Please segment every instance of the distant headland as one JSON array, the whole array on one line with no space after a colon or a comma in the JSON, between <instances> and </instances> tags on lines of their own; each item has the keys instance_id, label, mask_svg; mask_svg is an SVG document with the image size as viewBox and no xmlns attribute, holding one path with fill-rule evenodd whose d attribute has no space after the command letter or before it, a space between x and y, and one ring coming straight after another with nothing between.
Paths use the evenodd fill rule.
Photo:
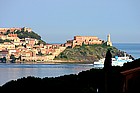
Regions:
<instances>
[{"instance_id":1,"label":"distant headland","mask_svg":"<svg viewBox=\"0 0 140 140\"><path fill-rule=\"evenodd\" d=\"M110 33L107 37L107 41L102 40L95 36L74 36L74 40L67 40L66 43L62 44L51 44L47 43L41 39L41 36L34 32L31 28L24 27L22 28L0 28L0 62L6 63L9 62L44 62L88 62L92 62L96 60L98 60L104 57L106 53L107 49L111 49L113 56L117 55L122 57L123 53L123 52L112 46L112 43L110 37Z\"/></svg>"}]
</instances>

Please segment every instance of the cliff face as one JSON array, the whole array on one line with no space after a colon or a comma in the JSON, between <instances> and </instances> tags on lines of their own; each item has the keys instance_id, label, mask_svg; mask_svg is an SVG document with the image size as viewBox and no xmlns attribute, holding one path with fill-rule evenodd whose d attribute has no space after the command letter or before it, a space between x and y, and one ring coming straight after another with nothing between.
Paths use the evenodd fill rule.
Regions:
<instances>
[{"instance_id":1,"label":"cliff face","mask_svg":"<svg viewBox=\"0 0 140 140\"><path fill-rule=\"evenodd\" d=\"M117 56L115 55L120 56L124 56L124 52L123 52L112 46L107 46L104 44L100 45L87 45L77 46L73 48L68 48L66 49L55 58L55 60L71 61L80 62L91 62L96 61L102 58L105 58L107 50L109 49L112 55L112 57ZM127 56L129 56L128 53Z\"/></svg>"}]
</instances>

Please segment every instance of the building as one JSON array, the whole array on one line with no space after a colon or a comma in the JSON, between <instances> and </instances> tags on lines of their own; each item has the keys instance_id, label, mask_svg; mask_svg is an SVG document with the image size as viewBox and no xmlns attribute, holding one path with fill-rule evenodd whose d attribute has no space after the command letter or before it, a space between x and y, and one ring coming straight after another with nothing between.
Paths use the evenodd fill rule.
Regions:
<instances>
[{"instance_id":1,"label":"building","mask_svg":"<svg viewBox=\"0 0 140 140\"><path fill-rule=\"evenodd\" d=\"M28 45L33 46L38 43L38 40L37 39L29 38L25 38L25 40L26 44L30 44Z\"/></svg>"},{"instance_id":2,"label":"building","mask_svg":"<svg viewBox=\"0 0 140 140\"><path fill-rule=\"evenodd\" d=\"M17 36L17 34L8 34L8 37L12 37L16 38Z\"/></svg>"},{"instance_id":3,"label":"building","mask_svg":"<svg viewBox=\"0 0 140 140\"><path fill-rule=\"evenodd\" d=\"M0 39L5 40L7 39L7 36L2 34L0 34Z\"/></svg>"},{"instance_id":4,"label":"building","mask_svg":"<svg viewBox=\"0 0 140 140\"><path fill-rule=\"evenodd\" d=\"M9 32L19 31L17 30L21 31L23 29L21 28L0 28L0 33L4 33L3 34L7 32L9 29Z\"/></svg>"},{"instance_id":5,"label":"building","mask_svg":"<svg viewBox=\"0 0 140 140\"><path fill-rule=\"evenodd\" d=\"M8 51L7 50L3 50L1 51L0 52L0 58L4 58L3 57L7 58L8 56Z\"/></svg>"},{"instance_id":6,"label":"building","mask_svg":"<svg viewBox=\"0 0 140 140\"><path fill-rule=\"evenodd\" d=\"M0 28L0 34L4 34L5 33L9 30L9 32L22 31L23 30L24 31L31 32L33 30L30 28L25 27L21 28L18 28L15 27L11 28Z\"/></svg>"},{"instance_id":7,"label":"building","mask_svg":"<svg viewBox=\"0 0 140 140\"><path fill-rule=\"evenodd\" d=\"M23 27L24 32L27 32L25 31L30 32L33 30L31 28Z\"/></svg>"},{"instance_id":8,"label":"building","mask_svg":"<svg viewBox=\"0 0 140 140\"><path fill-rule=\"evenodd\" d=\"M77 45L82 46L82 44L90 45L97 44L102 44L103 42L103 40L100 40L98 37L94 36L74 36L74 39L72 40L68 40L66 44L65 42L65 47L72 47L72 48L76 46Z\"/></svg>"},{"instance_id":9,"label":"building","mask_svg":"<svg viewBox=\"0 0 140 140\"><path fill-rule=\"evenodd\" d=\"M107 46L112 46L112 43L110 38L110 34L108 34L107 39Z\"/></svg>"},{"instance_id":10,"label":"building","mask_svg":"<svg viewBox=\"0 0 140 140\"><path fill-rule=\"evenodd\" d=\"M0 45L0 50L6 50L15 49L15 45L9 42L5 42L1 44Z\"/></svg>"}]
</instances>

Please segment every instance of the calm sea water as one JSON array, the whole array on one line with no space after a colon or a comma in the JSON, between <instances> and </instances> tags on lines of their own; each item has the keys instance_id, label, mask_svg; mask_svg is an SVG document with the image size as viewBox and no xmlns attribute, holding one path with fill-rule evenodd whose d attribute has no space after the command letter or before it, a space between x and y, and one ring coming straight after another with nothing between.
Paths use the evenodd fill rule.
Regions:
<instances>
[{"instance_id":1,"label":"calm sea water","mask_svg":"<svg viewBox=\"0 0 140 140\"><path fill-rule=\"evenodd\" d=\"M43 78L46 77L56 77L64 75L74 74L78 74L79 72L88 70L94 67L93 66L92 64L16 64L14 63L10 64L6 64L0 63L0 85L2 85L11 80L15 80L19 78L31 76Z\"/></svg>"},{"instance_id":2,"label":"calm sea water","mask_svg":"<svg viewBox=\"0 0 140 140\"><path fill-rule=\"evenodd\" d=\"M56 77L64 75L74 74L78 74L79 72L88 70L94 67L93 66L92 64L39 64L41 63L35 64L17 64L13 63L9 64L0 63L0 86L11 80L15 80L19 78L31 76L40 77L40 78L49 77ZM133 44L115 43L112 45L123 51L127 52L127 53L132 55L135 59L140 58L140 44Z\"/></svg>"},{"instance_id":3,"label":"calm sea water","mask_svg":"<svg viewBox=\"0 0 140 140\"><path fill-rule=\"evenodd\" d=\"M114 46L120 50L124 51L129 54L130 54L136 59L140 58L140 43L113 43L113 47Z\"/></svg>"}]
</instances>

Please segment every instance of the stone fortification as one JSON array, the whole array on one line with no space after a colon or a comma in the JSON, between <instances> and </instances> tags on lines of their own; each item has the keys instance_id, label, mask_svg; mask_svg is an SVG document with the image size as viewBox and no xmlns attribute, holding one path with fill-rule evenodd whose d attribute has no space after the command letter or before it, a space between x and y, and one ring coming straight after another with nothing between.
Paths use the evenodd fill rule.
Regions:
<instances>
[{"instance_id":1,"label":"stone fortification","mask_svg":"<svg viewBox=\"0 0 140 140\"><path fill-rule=\"evenodd\" d=\"M82 44L88 45L101 44L106 43L108 47L109 46L112 46L112 43L110 39L110 33L107 37L107 41L105 43L104 40L102 40L95 36L74 36L74 39L73 40L69 40L65 43L65 47L72 47L73 48L78 45L78 46L82 46Z\"/></svg>"},{"instance_id":2,"label":"stone fortification","mask_svg":"<svg viewBox=\"0 0 140 140\"><path fill-rule=\"evenodd\" d=\"M81 46L82 46L83 43L87 45L100 44L102 44L104 41L95 36L74 36L74 39L72 40L68 40L65 44L66 48L67 47L69 46L73 48L78 45Z\"/></svg>"},{"instance_id":3,"label":"stone fortification","mask_svg":"<svg viewBox=\"0 0 140 140\"><path fill-rule=\"evenodd\" d=\"M30 28L25 27L21 28L18 28L14 27L12 28L0 28L0 33L4 33L3 34L7 32L9 29L9 32L20 31L22 30L25 31L31 32L33 30Z\"/></svg>"}]
</instances>

